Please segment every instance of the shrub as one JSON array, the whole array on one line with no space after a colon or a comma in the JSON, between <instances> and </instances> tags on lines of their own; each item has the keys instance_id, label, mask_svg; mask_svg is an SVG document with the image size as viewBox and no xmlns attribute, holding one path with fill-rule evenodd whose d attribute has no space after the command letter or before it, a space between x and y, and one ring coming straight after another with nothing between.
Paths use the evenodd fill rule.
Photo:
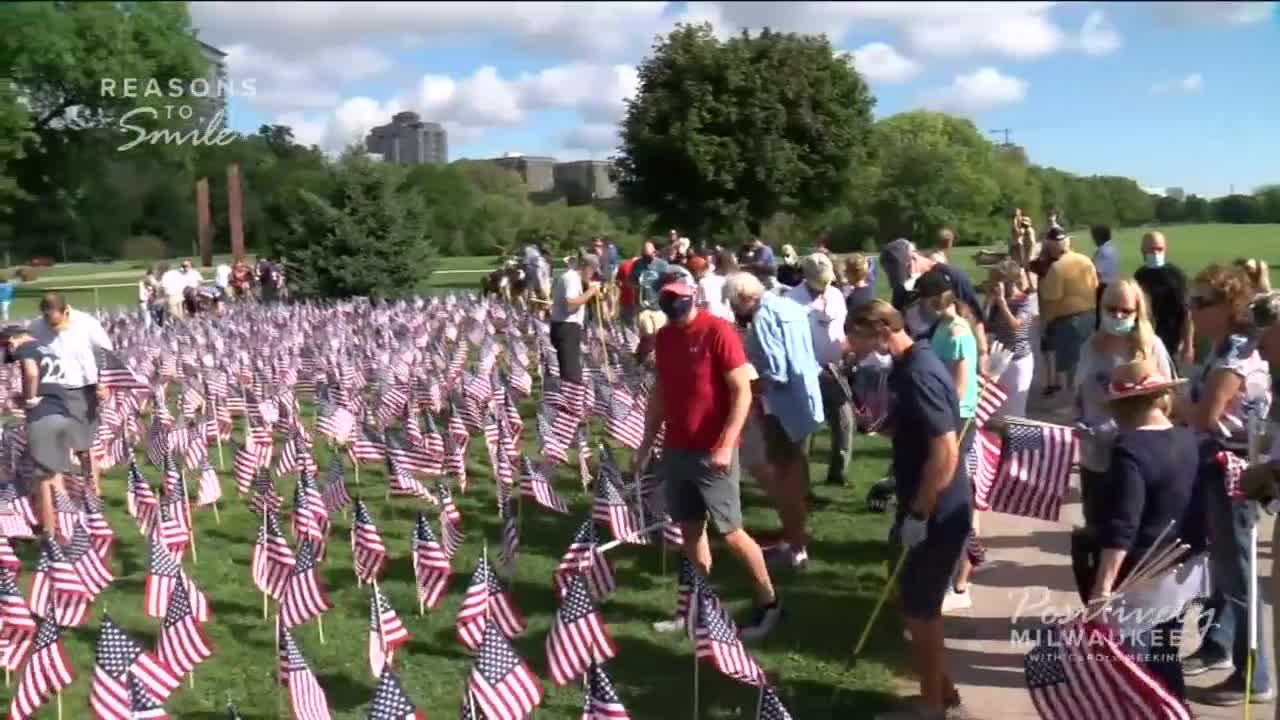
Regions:
<instances>
[{"instance_id":1,"label":"shrub","mask_svg":"<svg viewBox=\"0 0 1280 720\"><path fill-rule=\"evenodd\" d=\"M127 260L157 260L167 257L168 251L166 243L158 237L150 235L136 235L125 240L122 247L122 257Z\"/></svg>"}]
</instances>

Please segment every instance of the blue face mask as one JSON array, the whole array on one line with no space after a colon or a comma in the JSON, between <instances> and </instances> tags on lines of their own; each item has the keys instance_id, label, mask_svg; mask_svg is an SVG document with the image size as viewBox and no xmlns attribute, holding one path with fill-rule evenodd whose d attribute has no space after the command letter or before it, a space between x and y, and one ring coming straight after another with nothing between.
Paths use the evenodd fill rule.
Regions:
<instances>
[{"instance_id":1,"label":"blue face mask","mask_svg":"<svg viewBox=\"0 0 1280 720\"><path fill-rule=\"evenodd\" d=\"M1149 268L1161 268L1165 263L1165 254L1162 252L1155 252L1151 253L1143 253L1144 265Z\"/></svg>"},{"instance_id":2,"label":"blue face mask","mask_svg":"<svg viewBox=\"0 0 1280 720\"><path fill-rule=\"evenodd\" d=\"M1133 333L1136 323L1135 318L1131 317L1120 318L1107 314L1103 314L1101 318L1101 329L1110 334L1117 335L1127 335Z\"/></svg>"},{"instance_id":3,"label":"blue face mask","mask_svg":"<svg viewBox=\"0 0 1280 720\"><path fill-rule=\"evenodd\" d=\"M679 296L667 293L663 295L659 300L659 306L662 311L671 321L676 322L680 321L687 317L693 308L694 302L693 298L684 296Z\"/></svg>"}]
</instances>

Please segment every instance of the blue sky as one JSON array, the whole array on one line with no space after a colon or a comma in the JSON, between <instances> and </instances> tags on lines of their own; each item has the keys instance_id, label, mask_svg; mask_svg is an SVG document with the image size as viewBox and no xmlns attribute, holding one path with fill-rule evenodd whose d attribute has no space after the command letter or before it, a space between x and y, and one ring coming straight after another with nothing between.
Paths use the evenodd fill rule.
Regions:
<instances>
[{"instance_id":1,"label":"blue sky","mask_svg":"<svg viewBox=\"0 0 1280 720\"><path fill-rule=\"evenodd\" d=\"M623 99L634 90L634 66L642 60L653 37L680 21L711 21L720 34L761 27L826 33L838 48L853 53L877 98L877 116L924 107L971 117L982 131L1009 127L1012 140L1026 148L1033 161L1079 173L1129 175L1148 187L1179 186L1201 195L1215 196L1280 181L1280 22L1275 3L714 3L193 3L193 16L202 38L228 51L233 79L255 79L256 95L232 99L231 125L248 131L267 121L289 124L300 139L335 152L399 109L412 109L450 129L450 158L494 156L509 151L571 159L610 156Z\"/></svg>"}]
</instances>

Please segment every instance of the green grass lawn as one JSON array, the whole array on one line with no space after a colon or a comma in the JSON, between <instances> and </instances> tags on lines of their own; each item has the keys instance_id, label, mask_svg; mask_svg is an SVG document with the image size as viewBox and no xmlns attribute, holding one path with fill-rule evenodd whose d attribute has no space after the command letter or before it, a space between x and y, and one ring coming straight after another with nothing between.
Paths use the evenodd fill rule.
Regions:
<instances>
[{"instance_id":1,"label":"green grass lawn","mask_svg":"<svg viewBox=\"0 0 1280 720\"><path fill-rule=\"evenodd\" d=\"M852 488L816 487L821 500L812 519L812 564L805 574L777 578L787 617L775 635L753 651L795 718L864 717L888 702L901 628L888 611L861 663L851 670L845 666L853 643L885 579L883 551L888 518L866 513L861 502L868 484L882 475L888 458L884 441L863 438L858 441ZM261 597L250 579L249 556L258 522L234 491L228 453L220 525L210 509L195 510L197 564L188 556L184 567L210 599L214 617L206 628L216 653L194 671L194 690L184 683L166 706L173 718L219 718L229 697L245 718L276 718L286 696L274 688L275 656L272 620L263 620ZM456 496L468 539L453 562L454 574L448 595L436 610L418 616L409 551L413 520L420 505L403 499L384 501L385 479L382 469L362 468L359 486L348 468L348 489L365 500L390 552L381 587L413 638L396 656L396 665L410 697L432 718L455 717L472 661L455 637L455 616L476 560L486 540L492 557L501 539L484 439L473 436L469 461L470 493ZM607 668L633 718L692 717L692 643L680 635L657 635L650 624L669 617L674 606L678 556L672 548L664 572L660 548L625 546L611 552L620 588L601 608L620 654ZM323 617L325 645L314 621L293 632L324 689L336 718L363 718L375 685L367 661L369 589L358 587L352 571L348 520L335 515L328 555L319 573L335 607ZM541 678L548 677L544 642L555 607L550 577L575 528L590 512L590 499L580 489L575 470L565 468L556 482L573 514L562 516L525 504L514 597L530 628L516 643L517 650ZM125 472L118 468L104 477L109 519L118 537L111 565L116 577L96 605L152 648L160 622L142 613L147 547L124 508ZM86 628L68 631L65 645L77 680L62 696L66 718L86 717L98 616ZM700 686L703 718L754 718L756 693L702 666ZM714 578L723 600L741 616L751 594L743 572L723 547L715 547ZM577 720L582 698L581 687L548 688L537 718ZM777 521L753 483L744 478L744 499L748 527L772 530ZM29 588L35 545L22 543L23 589ZM296 475L277 480L277 491L290 500ZM157 487L161 474L138 455L144 475ZM317 460L324 471L329 453L317 443ZM813 477L825 478L825 465L814 462ZM52 701L39 717L55 718ZM817 443L820 450L827 448L825 434Z\"/></svg>"}]
</instances>

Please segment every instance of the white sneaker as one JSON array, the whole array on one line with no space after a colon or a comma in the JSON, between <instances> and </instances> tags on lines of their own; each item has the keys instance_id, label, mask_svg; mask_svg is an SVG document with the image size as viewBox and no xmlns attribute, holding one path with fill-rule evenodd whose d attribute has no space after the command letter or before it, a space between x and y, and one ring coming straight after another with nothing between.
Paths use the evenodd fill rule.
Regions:
<instances>
[{"instance_id":1,"label":"white sneaker","mask_svg":"<svg viewBox=\"0 0 1280 720\"><path fill-rule=\"evenodd\" d=\"M942 607L942 613L948 613L957 610L966 609L972 607L972 597L969 589L967 588L962 592L955 591L954 588L949 588L943 600Z\"/></svg>"}]
</instances>

